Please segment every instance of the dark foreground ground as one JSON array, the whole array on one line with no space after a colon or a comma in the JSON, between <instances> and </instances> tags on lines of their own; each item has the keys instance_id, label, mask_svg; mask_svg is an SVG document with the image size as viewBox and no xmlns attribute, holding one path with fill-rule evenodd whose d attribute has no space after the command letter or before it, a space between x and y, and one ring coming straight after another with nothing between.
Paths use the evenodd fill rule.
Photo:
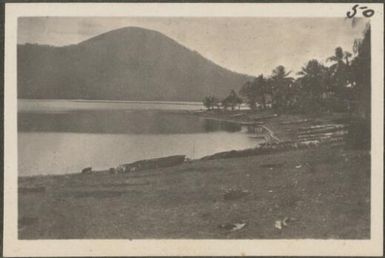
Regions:
<instances>
[{"instance_id":1,"label":"dark foreground ground","mask_svg":"<svg viewBox=\"0 0 385 258\"><path fill-rule=\"evenodd\" d=\"M118 238L132 239L155 238L218 238L222 239L231 238L253 239L264 238L312 238L355 239L370 238L370 156L367 151L347 149L342 146L321 146L313 148L250 157L190 162L176 167L153 170L138 171L127 174L115 174L101 173L19 178L19 237L23 239Z\"/></svg>"}]
</instances>

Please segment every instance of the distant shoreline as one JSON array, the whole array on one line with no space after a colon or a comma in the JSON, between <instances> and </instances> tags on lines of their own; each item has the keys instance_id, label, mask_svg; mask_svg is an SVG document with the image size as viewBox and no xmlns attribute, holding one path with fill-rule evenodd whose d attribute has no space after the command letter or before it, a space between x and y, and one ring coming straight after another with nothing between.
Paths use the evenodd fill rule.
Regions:
<instances>
[{"instance_id":1,"label":"distant shoreline","mask_svg":"<svg viewBox=\"0 0 385 258\"><path fill-rule=\"evenodd\" d=\"M119 100L97 100L77 99L27 99L19 98L16 100L29 101L42 101L46 102L51 101L58 101L63 102L67 101L74 102L97 103L127 103L148 104L164 104L185 105L193 105L202 106L203 109L203 105L201 102L181 101L165 101L157 100L153 101L149 100Z\"/></svg>"}]
</instances>

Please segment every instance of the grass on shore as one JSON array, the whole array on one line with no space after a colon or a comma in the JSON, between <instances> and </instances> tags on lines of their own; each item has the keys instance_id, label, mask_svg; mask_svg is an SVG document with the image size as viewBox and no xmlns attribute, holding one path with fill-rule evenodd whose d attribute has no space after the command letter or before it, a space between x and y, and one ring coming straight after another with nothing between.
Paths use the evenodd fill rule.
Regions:
<instances>
[{"instance_id":1,"label":"grass on shore","mask_svg":"<svg viewBox=\"0 0 385 258\"><path fill-rule=\"evenodd\" d=\"M106 173L64 175L60 176L19 177L19 239L69 239L73 238L150 239L164 238L213 239L269 239L308 238L361 239L370 237L370 155L367 151L346 149L339 147L322 146L317 148L298 150L273 154L220 160L196 161L175 167L113 175ZM245 193L232 198L226 198L226 192L230 189L237 189ZM222 225L234 223L246 223L242 229L232 230ZM286 220L287 225L279 229L275 227L276 221Z\"/></svg>"}]
</instances>

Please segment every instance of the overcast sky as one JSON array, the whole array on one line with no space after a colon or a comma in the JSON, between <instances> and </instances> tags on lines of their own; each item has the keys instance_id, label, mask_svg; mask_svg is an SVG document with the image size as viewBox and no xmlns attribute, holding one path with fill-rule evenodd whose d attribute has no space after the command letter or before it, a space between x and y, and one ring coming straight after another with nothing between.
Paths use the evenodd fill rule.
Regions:
<instances>
[{"instance_id":1,"label":"overcast sky","mask_svg":"<svg viewBox=\"0 0 385 258\"><path fill-rule=\"evenodd\" d=\"M18 43L35 43L59 46L74 44L102 33L115 29L128 26L136 26L156 30L179 42L190 49L197 51L207 58L224 67L234 71L251 75L270 74L272 69L279 65L283 65L289 70L296 72L310 59L315 58L323 62L328 57L333 54L335 47L340 46L351 53L354 39L361 38L365 26L364 22L359 22L352 28L350 21L342 18L175 18L128 18L124 17L104 18L81 18L35 17L19 18L18 37Z\"/></svg>"}]
</instances>

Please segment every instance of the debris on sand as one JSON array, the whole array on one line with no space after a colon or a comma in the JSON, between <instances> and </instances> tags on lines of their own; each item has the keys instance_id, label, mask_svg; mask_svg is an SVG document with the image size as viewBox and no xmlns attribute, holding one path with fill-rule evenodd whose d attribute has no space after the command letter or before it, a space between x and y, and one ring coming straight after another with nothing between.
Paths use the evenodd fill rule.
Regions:
<instances>
[{"instance_id":1,"label":"debris on sand","mask_svg":"<svg viewBox=\"0 0 385 258\"><path fill-rule=\"evenodd\" d=\"M224 194L224 200L234 200L239 199L249 194L249 191L247 190L233 189L231 188L227 190L226 191Z\"/></svg>"},{"instance_id":2,"label":"debris on sand","mask_svg":"<svg viewBox=\"0 0 385 258\"><path fill-rule=\"evenodd\" d=\"M275 226L274 224L275 228L276 228L280 230L282 230L282 221L281 220L277 220L276 222L275 220Z\"/></svg>"},{"instance_id":3,"label":"debris on sand","mask_svg":"<svg viewBox=\"0 0 385 258\"><path fill-rule=\"evenodd\" d=\"M243 229L247 224L248 223L241 221L243 222L233 223L227 223L219 225L219 228L229 231L235 231Z\"/></svg>"},{"instance_id":4,"label":"debris on sand","mask_svg":"<svg viewBox=\"0 0 385 258\"><path fill-rule=\"evenodd\" d=\"M302 165L297 165L296 168L298 169L302 167Z\"/></svg>"},{"instance_id":5,"label":"debris on sand","mask_svg":"<svg viewBox=\"0 0 385 258\"><path fill-rule=\"evenodd\" d=\"M246 223L235 223L233 229L230 231L234 231L239 230L245 227L246 225Z\"/></svg>"},{"instance_id":6,"label":"debris on sand","mask_svg":"<svg viewBox=\"0 0 385 258\"><path fill-rule=\"evenodd\" d=\"M280 229L278 230L282 230L282 228L288 226L287 221L288 223L289 218L287 217L283 218L285 219L275 221L275 225L274 223L275 228Z\"/></svg>"}]
</instances>

